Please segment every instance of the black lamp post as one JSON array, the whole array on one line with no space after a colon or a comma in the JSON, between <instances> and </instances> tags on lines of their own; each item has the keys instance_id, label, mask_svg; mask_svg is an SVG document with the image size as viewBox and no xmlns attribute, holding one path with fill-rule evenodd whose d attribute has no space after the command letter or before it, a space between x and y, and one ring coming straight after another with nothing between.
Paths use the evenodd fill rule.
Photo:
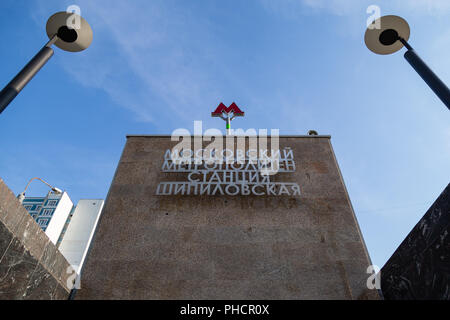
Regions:
<instances>
[{"instance_id":1,"label":"black lamp post","mask_svg":"<svg viewBox=\"0 0 450 320\"><path fill-rule=\"evenodd\" d=\"M446 106L450 111L450 90L417 54L413 48L409 45L408 41L410 34L410 29L408 24L403 18L392 15L388 15L377 19L374 24L369 26L365 34L365 43L368 48L375 53L384 55L393 53L401 49L403 46L407 48L407 51L404 55L404 57ZM371 28L377 25L381 26L379 29Z\"/></svg>"},{"instance_id":2,"label":"black lamp post","mask_svg":"<svg viewBox=\"0 0 450 320\"><path fill-rule=\"evenodd\" d=\"M87 22L80 16L74 13L62 12L58 12L50 17L47 22L46 29L47 34L50 40L29 62L16 76L0 93L0 115L10 103L45 64L52 56L54 52L51 47L53 44L63 50L73 52L81 51L89 47L93 38L93 33L91 28ZM73 21L78 21L75 27Z\"/></svg>"}]
</instances>

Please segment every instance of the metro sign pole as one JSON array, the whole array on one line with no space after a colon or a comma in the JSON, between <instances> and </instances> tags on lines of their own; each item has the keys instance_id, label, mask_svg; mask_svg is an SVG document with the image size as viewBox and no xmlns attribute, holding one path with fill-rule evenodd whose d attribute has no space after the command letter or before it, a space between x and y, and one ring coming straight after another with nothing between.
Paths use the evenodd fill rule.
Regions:
<instances>
[{"instance_id":1,"label":"metro sign pole","mask_svg":"<svg viewBox=\"0 0 450 320\"><path fill-rule=\"evenodd\" d=\"M227 135L231 135L231 122L235 117L244 116L244 112L241 111L237 105L233 102L229 107L227 107L222 103L221 102L215 111L211 113L212 118L213 117L219 117L225 121L226 121L226 129Z\"/></svg>"}]
</instances>

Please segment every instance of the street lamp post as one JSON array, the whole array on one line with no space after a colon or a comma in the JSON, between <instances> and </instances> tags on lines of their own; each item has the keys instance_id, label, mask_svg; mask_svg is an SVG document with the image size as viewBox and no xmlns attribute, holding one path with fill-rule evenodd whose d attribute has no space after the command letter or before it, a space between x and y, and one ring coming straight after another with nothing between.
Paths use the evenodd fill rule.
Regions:
<instances>
[{"instance_id":1,"label":"street lamp post","mask_svg":"<svg viewBox=\"0 0 450 320\"><path fill-rule=\"evenodd\" d=\"M37 177L30 179L23 192L18 195L17 197L21 204L25 198L25 194L31 182L35 180L38 180L42 182L48 186L52 191L58 194L63 193L61 192L63 191L58 188L52 186L48 183L42 179L38 177Z\"/></svg>"},{"instance_id":2,"label":"street lamp post","mask_svg":"<svg viewBox=\"0 0 450 320\"><path fill-rule=\"evenodd\" d=\"M408 62L422 78L433 91L447 107L450 111L450 90L430 68L426 64L409 44L408 41L410 34L410 29L408 24L402 17L391 15L381 17L374 21L374 24L368 27L365 34L365 42L368 49L375 53L384 55L393 53L399 50L404 46L407 50L404 56ZM377 25L381 28L371 28Z\"/></svg>"},{"instance_id":3,"label":"street lamp post","mask_svg":"<svg viewBox=\"0 0 450 320\"><path fill-rule=\"evenodd\" d=\"M63 50L71 52L77 52L88 48L92 41L93 37L93 33L91 28L87 22L80 16L74 13L62 12L58 12L50 17L47 22L46 29L47 34L50 40L6 86L0 93L0 115L11 102L46 63L52 57L54 52L51 47L53 44ZM74 26L72 21L79 22Z\"/></svg>"}]
</instances>

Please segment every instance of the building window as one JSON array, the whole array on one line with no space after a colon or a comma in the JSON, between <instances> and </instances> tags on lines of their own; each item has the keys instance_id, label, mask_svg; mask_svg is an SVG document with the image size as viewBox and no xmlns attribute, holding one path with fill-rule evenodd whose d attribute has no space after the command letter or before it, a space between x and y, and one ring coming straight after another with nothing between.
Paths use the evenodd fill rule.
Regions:
<instances>
[{"instance_id":1,"label":"building window","mask_svg":"<svg viewBox=\"0 0 450 320\"><path fill-rule=\"evenodd\" d=\"M47 206L56 206L58 202L57 200L49 200L47 204Z\"/></svg>"},{"instance_id":2,"label":"building window","mask_svg":"<svg viewBox=\"0 0 450 320\"><path fill-rule=\"evenodd\" d=\"M38 205L36 209L36 211L40 212L39 211L41 210L42 206L40 205Z\"/></svg>"},{"instance_id":3,"label":"building window","mask_svg":"<svg viewBox=\"0 0 450 320\"><path fill-rule=\"evenodd\" d=\"M41 216L51 216L53 212L53 209L44 209L41 214Z\"/></svg>"},{"instance_id":4,"label":"building window","mask_svg":"<svg viewBox=\"0 0 450 320\"><path fill-rule=\"evenodd\" d=\"M33 205L25 205L24 207L27 211L31 211L33 207Z\"/></svg>"},{"instance_id":5,"label":"building window","mask_svg":"<svg viewBox=\"0 0 450 320\"><path fill-rule=\"evenodd\" d=\"M36 222L38 222L39 226L44 227L46 227L48 223L49 220L47 219L40 219Z\"/></svg>"}]
</instances>

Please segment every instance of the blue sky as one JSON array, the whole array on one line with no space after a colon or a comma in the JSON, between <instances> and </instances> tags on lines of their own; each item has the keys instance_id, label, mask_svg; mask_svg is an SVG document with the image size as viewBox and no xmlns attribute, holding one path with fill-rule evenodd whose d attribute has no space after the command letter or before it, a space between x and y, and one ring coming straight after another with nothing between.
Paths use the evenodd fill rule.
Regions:
<instances>
[{"instance_id":1,"label":"blue sky","mask_svg":"<svg viewBox=\"0 0 450 320\"><path fill-rule=\"evenodd\" d=\"M45 23L50 15L73 4L78 5L94 30L94 40L90 48L80 53L66 53L56 48L54 57L29 84L0 117L0 176L15 193L21 192L29 179L38 176L67 191L75 203L82 198L105 198L125 142L125 134L169 134L178 127L193 129L193 120L204 120L203 128L223 127L222 120L210 118L210 112L222 101L227 105L234 101L246 112L246 117L235 121L232 126L246 128L279 128L281 134L305 134L310 128L332 136L332 143L373 262L381 267L449 182L450 172L450 113L402 57L402 51L388 56L376 56L366 48L363 41L368 5L380 5L382 15L395 14L404 17L411 26L410 43L445 82L450 85L450 19L450 0L365 1L361 0L261 0L121 1L1 0L0 5L0 33L3 45L0 51L0 86L4 86L46 42ZM30 188L28 195L41 195L47 190L36 181Z\"/></svg>"}]
</instances>

